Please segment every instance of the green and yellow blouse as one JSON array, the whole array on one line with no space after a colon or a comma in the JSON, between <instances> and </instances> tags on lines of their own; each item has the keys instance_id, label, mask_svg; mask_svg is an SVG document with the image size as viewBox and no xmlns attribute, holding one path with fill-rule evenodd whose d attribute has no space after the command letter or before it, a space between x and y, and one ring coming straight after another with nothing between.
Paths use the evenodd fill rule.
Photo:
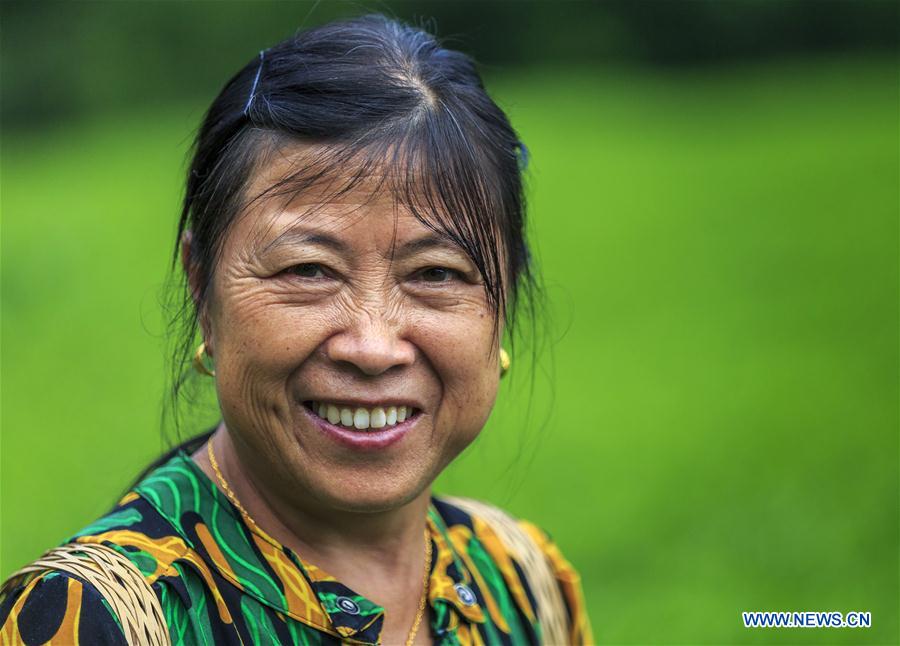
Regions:
<instances>
[{"instance_id":1,"label":"green and yellow blouse","mask_svg":"<svg viewBox=\"0 0 900 646\"><path fill-rule=\"evenodd\" d=\"M141 570L160 600L174 644L379 644L385 610L302 558L247 522L184 450L177 453L172 459L149 474L106 515L70 539L84 543L102 543L117 549ZM426 521L433 545L428 597L431 634L436 645L541 644L541 629L534 600L520 567L485 523L433 495ZM73 575L54 571L23 582L0 601L0 644L126 644L117 619L93 586ZM570 644L594 643L578 575L546 533L528 521L518 522L537 541L551 563L571 620Z\"/></svg>"}]
</instances>

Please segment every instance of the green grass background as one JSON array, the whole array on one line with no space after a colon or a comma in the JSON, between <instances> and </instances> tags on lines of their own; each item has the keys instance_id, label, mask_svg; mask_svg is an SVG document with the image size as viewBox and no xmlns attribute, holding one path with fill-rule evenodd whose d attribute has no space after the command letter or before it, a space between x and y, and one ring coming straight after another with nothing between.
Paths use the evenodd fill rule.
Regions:
<instances>
[{"instance_id":1,"label":"green grass background","mask_svg":"<svg viewBox=\"0 0 900 646\"><path fill-rule=\"evenodd\" d=\"M488 80L531 152L530 189L533 240L549 296L542 358L530 397L528 358L519 353L483 436L438 480L435 491L488 498L545 527L582 574L595 634L602 643L898 643L898 103L896 61L840 58L663 74L624 69L560 73L552 68ZM105 511L140 468L162 450L160 408L165 387L164 324L159 305L181 192L184 155L204 105L150 106L32 133L2 132L2 577ZM741 610L871 610L870 630L744 630Z\"/></svg>"}]
</instances>

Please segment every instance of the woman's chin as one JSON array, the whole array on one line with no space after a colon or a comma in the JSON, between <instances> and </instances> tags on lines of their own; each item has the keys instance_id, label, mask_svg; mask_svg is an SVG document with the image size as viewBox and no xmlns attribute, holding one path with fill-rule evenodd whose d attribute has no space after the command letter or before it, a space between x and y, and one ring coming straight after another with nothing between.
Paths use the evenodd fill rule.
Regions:
<instances>
[{"instance_id":1,"label":"woman's chin","mask_svg":"<svg viewBox=\"0 0 900 646\"><path fill-rule=\"evenodd\" d=\"M407 486L393 478L385 478L384 482L370 482L334 483L320 492L319 498L322 503L337 510L361 513L373 513L397 509L411 502L420 495L427 486Z\"/></svg>"}]
</instances>

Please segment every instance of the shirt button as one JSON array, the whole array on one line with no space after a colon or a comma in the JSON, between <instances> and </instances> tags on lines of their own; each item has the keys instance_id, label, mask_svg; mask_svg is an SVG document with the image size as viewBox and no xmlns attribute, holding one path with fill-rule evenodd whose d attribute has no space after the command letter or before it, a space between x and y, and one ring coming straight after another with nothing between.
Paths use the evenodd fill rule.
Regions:
<instances>
[{"instance_id":1,"label":"shirt button","mask_svg":"<svg viewBox=\"0 0 900 646\"><path fill-rule=\"evenodd\" d=\"M460 583L456 583L454 588L460 601L466 606L473 606L476 602L476 598L474 593L467 585Z\"/></svg>"},{"instance_id":2,"label":"shirt button","mask_svg":"<svg viewBox=\"0 0 900 646\"><path fill-rule=\"evenodd\" d=\"M343 611L349 614L356 615L360 613L360 609L357 603L351 599L347 597L342 596L337 598L336 602L339 608Z\"/></svg>"}]
</instances>

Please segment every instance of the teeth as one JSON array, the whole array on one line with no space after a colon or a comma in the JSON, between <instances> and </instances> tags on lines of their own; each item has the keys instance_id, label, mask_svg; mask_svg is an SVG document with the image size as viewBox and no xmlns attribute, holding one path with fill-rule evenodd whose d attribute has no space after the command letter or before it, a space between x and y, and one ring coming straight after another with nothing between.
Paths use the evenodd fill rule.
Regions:
<instances>
[{"instance_id":1,"label":"teeth","mask_svg":"<svg viewBox=\"0 0 900 646\"><path fill-rule=\"evenodd\" d=\"M412 416L414 409L406 406L381 406L370 409L359 407L354 409L339 406L325 402L311 402L311 408L320 418L327 419L330 423L360 430L379 429L396 425Z\"/></svg>"},{"instance_id":2,"label":"teeth","mask_svg":"<svg viewBox=\"0 0 900 646\"><path fill-rule=\"evenodd\" d=\"M333 424L337 424L341 419L341 413L336 406L332 405L326 405L327 414L327 418L329 422Z\"/></svg>"}]
</instances>

